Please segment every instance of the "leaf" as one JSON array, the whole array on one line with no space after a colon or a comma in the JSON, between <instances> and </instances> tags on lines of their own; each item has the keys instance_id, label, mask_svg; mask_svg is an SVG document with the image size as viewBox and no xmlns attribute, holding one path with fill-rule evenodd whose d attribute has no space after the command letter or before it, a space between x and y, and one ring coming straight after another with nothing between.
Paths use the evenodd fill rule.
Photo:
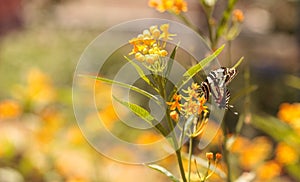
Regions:
<instances>
[{"instance_id":1,"label":"leaf","mask_svg":"<svg viewBox=\"0 0 300 182\"><path fill-rule=\"evenodd\" d=\"M177 91L177 90L184 86L193 76L202 70L204 66L211 62L213 60L221 53L225 46L226 45L223 45L219 48L212 54L203 59L197 64L188 69L183 75L183 79L178 83L175 85L177 85L177 89L174 89L171 95L169 96L172 97Z\"/></svg>"},{"instance_id":2,"label":"leaf","mask_svg":"<svg viewBox=\"0 0 300 182\"><path fill-rule=\"evenodd\" d=\"M179 42L174 48L170 56L170 59L168 60L167 67L165 75L167 76L165 76L167 79L171 71L173 65L173 61L175 57L177 50L179 46Z\"/></svg>"},{"instance_id":3,"label":"leaf","mask_svg":"<svg viewBox=\"0 0 300 182\"><path fill-rule=\"evenodd\" d=\"M153 125L152 123L155 119L147 110L136 104L125 101L123 101L114 96L113 97L113 98L124 106L131 110L131 111L144 120L150 124Z\"/></svg>"},{"instance_id":4,"label":"leaf","mask_svg":"<svg viewBox=\"0 0 300 182\"><path fill-rule=\"evenodd\" d=\"M161 133L165 136L166 136L167 132L163 126L160 123L156 125L153 124L155 120L155 119L147 110L140 106L136 104L125 101L123 101L119 99L113 95L113 98L118 102L124 106L129 109L135 114L152 126L153 126Z\"/></svg>"},{"instance_id":5,"label":"leaf","mask_svg":"<svg viewBox=\"0 0 300 182\"><path fill-rule=\"evenodd\" d=\"M288 75L283 79L285 80L285 84L289 86L300 90L300 84L299 86L300 81L300 78L292 75Z\"/></svg>"},{"instance_id":6,"label":"leaf","mask_svg":"<svg viewBox=\"0 0 300 182\"><path fill-rule=\"evenodd\" d=\"M80 75L78 76L91 78L110 84L115 84L121 87L126 88L127 88L143 95L149 98L150 99L154 99L155 102L160 105L162 104L157 97L144 90L134 86L124 83L120 82L105 78L101 77L94 76L88 75Z\"/></svg>"},{"instance_id":7,"label":"leaf","mask_svg":"<svg viewBox=\"0 0 300 182\"><path fill-rule=\"evenodd\" d=\"M292 146L295 146L296 148L300 148L300 138L294 130L287 124L283 122L277 118L266 114L259 115L255 114L256 115L252 115L252 117L251 124L257 128L263 131L269 135L274 139L277 141L282 141Z\"/></svg>"},{"instance_id":8,"label":"leaf","mask_svg":"<svg viewBox=\"0 0 300 182\"><path fill-rule=\"evenodd\" d=\"M153 164L149 164L151 165L145 165L148 167L155 170L160 172L170 178L170 180L172 180L174 182L180 182L180 180L173 175L173 174L163 167L159 165Z\"/></svg>"},{"instance_id":9,"label":"leaf","mask_svg":"<svg viewBox=\"0 0 300 182\"><path fill-rule=\"evenodd\" d=\"M149 79L144 73L144 72L140 67L140 66L135 63L135 62L128 58L129 57L124 56L124 57L128 62L132 64L142 79L149 85L157 92L159 93L159 91Z\"/></svg>"}]
</instances>

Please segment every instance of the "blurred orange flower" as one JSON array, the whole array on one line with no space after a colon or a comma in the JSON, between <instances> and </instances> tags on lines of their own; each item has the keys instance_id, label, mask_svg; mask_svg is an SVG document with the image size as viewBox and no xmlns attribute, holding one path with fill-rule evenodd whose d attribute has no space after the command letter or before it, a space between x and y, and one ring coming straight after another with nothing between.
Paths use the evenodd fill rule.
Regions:
<instances>
[{"instance_id":1,"label":"blurred orange flower","mask_svg":"<svg viewBox=\"0 0 300 182\"><path fill-rule=\"evenodd\" d=\"M279 143L276 148L276 156L275 158L278 163L283 164L292 164L298 161L298 155L295 149L285 143Z\"/></svg>"},{"instance_id":2,"label":"blurred orange flower","mask_svg":"<svg viewBox=\"0 0 300 182\"><path fill-rule=\"evenodd\" d=\"M136 143L139 144L148 144L156 142L162 139L162 136L154 133L152 132L144 132L143 134L138 137Z\"/></svg>"},{"instance_id":3,"label":"blurred orange flower","mask_svg":"<svg viewBox=\"0 0 300 182\"><path fill-rule=\"evenodd\" d=\"M262 164L262 165L258 167L257 172L257 178L260 180L258 181L265 180L269 180L275 177L280 175L281 169L280 165L274 161L269 161Z\"/></svg>"},{"instance_id":4,"label":"blurred orange flower","mask_svg":"<svg viewBox=\"0 0 300 182\"><path fill-rule=\"evenodd\" d=\"M236 152L240 154L239 159L239 161L241 165L244 169L248 169L248 170L256 168L260 163L268 157L272 149L272 145L271 142L268 138L264 137L257 137L251 141L251 144L248 140L244 139L241 139L237 140L238 144L233 144L233 148L232 149Z\"/></svg>"},{"instance_id":5,"label":"blurred orange flower","mask_svg":"<svg viewBox=\"0 0 300 182\"><path fill-rule=\"evenodd\" d=\"M10 100L4 100L0 102L0 120L8 119L12 119L17 117L20 116L21 112L22 112L21 109L20 105L16 101Z\"/></svg>"},{"instance_id":6,"label":"blurred orange flower","mask_svg":"<svg viewBox=\"0 0 300 182\"><path fill-rule=\"evenodd\" d=\"M15 96L21 100L25 100L25 101L35 105L38 106L50 103L51 102L56 98L56 92L51 82L51 81L50 77L37 68L33 68L31 69L30 69L26 76L26 84L24 85L17 85L16 87Z\"/></svg>"},{"instance_id":7,"label":"blurred orange flower","mask_svg":"<svg viewBox=\"0 0 300 182\"><path fill-rule=\"evenodd\" d=\"M244 20L244 16L243 12L239 9L235 9L233 12L233 21L235 21L239 23L242 23Z\"/></svg>"},{"instance_id":8,"label":"blurred orange flower","mask_svg":"<svg viewBox=\"0 0 300 182\"><path fill-rule=\"evenodd\" d=\"M282 103L279 108L278 117L281 120L287 123L296 130L297 130L300 135L300 103L295 103L291 104L287 103Z\"/></svg>"},{"instance_id":9,"label":"blurred orange flower","mask_svg":"<svg viewBox=\"0 0 300 182\"><path fill-rule=\"evenodd\" d=\"M187 7L187 2L183 0L149 0L148 3L149 6L154 8L160 12L170 11L176 14L180 14L182 12L187 12L188 8Z\"/></svg>"}]
</instances>

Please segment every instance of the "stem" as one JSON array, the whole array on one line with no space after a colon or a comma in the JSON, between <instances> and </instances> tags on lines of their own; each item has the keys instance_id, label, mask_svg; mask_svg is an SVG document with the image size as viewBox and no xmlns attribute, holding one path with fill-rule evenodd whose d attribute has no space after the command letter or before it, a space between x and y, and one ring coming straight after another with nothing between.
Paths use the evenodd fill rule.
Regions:
<instances>
[{"instance_id":1,"label":"stem","mask_svg":"<svg viewBox=\"0 0 300 182\"><path fill-rule=\"evenodd\" d=\"M192 152L192 147L193 139L190 135L189 140L189 151L188 166L188 182L190 182L191 167Z\"/></svg>"},{"instance_id":2,"label":"stem","mask_svg":"<svg viewBox=\"0 0 300 182\"><path fill-rule=\"evenodd\" d=\"M182 161L181 152L181 147L177 150L176 151L176 155L179 166L180 171L183 182L187 182L187 180L185 174L183 165Z\"/></svg>"},{"instance_id":3,"label":"stem","mask_svg":"<svg viewBox=\"0 0 300 182\"><path fill-rule=\"evenodd\" d=\"M232 52L231 54L232 41L230 40L228 40L228 60L230 67L232 64Z\"/></svg>"},{"instance_id":4,"label":"stem","mask_svg":"<svg viewBox=\"0 0 300 182\"><path fill-rule=\"evenodd\" d=\"M213 43L212 48L214 48L216 46L219 39L223 33L226 28L228 22L230 18L231 13L234 7L238 0L229 0L228 3L227 7L223 14L222 18L218 27L217 26L216 36L214 40L214 45Z\"/></svg>"},{"instance_id":5,"label":"stem","mask_svg":"<svg viewBox=\"0 0 300 182\"><path fill-rule=\"evenodd\" d=\"M182 14L176 14L172 13L175 15L181 20L185 23L184 24L191 28L199 34L200 36L205 37L204 33L196 26L188 20L188 18Z\"/></svg>"},{"instance_id":6,"label":"stem","mask_svg":"<svg viewBox=\"0 0 300 182\"><path fill-rule=\"evenodd\" d=\"M169 114L170 112L168 108L166 111L166 117L169 127L171 133L171 137L174 147L174 148L176 151L176 156L178 163L180 172L183 182L187 182L186 178L182 161L181 152L181 146L178 146L178 142L176 134L173 130L174 130L174 125L172 120ZM165 88L164 81L161 76L155 76L157 81L158 87L161 95L166 102L167 100L167 98Z\"/></svg>"},{"instance_id":7,"label":"stem","mask_svg":"<svg viewBox=\"0 0 300 182\"><path fill-rule=\"evenodd\" d=\"M231 169L229 157L229 153L226 146L228 139L227 127L225 123L227 123L223 121L222 125L224 136L223 151L224 161L227 166L227 182L231 182L232 181L231 176Z\"/></svg>"}]
</instances>

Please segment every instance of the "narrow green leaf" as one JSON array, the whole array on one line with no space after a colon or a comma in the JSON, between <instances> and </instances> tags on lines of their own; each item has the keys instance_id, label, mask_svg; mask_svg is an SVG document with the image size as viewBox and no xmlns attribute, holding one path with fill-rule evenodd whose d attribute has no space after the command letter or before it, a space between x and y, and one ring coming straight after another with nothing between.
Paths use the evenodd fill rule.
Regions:
<instances>
[{"instance_id":1,"label":"narrow green leaf","mask_svg":"<svg viewBox=\"0 0 300 182\"><path fill-rule=\"evenodd\" d=\"M251 124L257 128L263 131L269 135L274 139L277 141L283 141L290 145L295 147L300 148L300 138L292 128L287 124L283 122L277 118L266 114L260 115L258 115L254 114L253 116L252 114Z\"/></svg>"},{"instance_id":2,"label":"narrow green leaf","mask_svg":"<svg viewBox=\"0 0 300 182\"><path fill-rule=\"evenodd\" d=\"M144 90L134 86L126 84L127 83L124 83L113 80L101 77L94 76L88 75L80 75L78 76L91 78L110 84L115 84L121 87L126 88L127 88L143 95L149 98L149 99L153 99L156 103L160 105L162 104L157 97Z\"/></svg>"},{"instance_id":3,"label":"narrow green leaf","mask_svg":"<svg viewBox=\"0 0 300 182\"><path fill-rule=\"evenodd\" d=\"M131 110L131 111L144 120L150 124L153 125L152 123L155 119L147 110L136 104L125 101L123 101L114 96L113 97L113 98L124 106Z\"/></svg>"},{"instance_id":4,"label":"narrow green leaf","mask_svg":"<svg viewBox=\"0 0 300 182\"><path fill-rule=\"evenodd\" d=\"M205 65L206 65L212 61L221 53L225 46L226 45L223 45L219 48L212 54L203 59L197 64L188 69L183 75L183 78L180 82L176 84L177 86L170 95L171 98L177 91L179 89L185 85L192 77L203 69Z\"/></svg>"},{"instance_id":5,"label":"narrow green leaf","mask_svg":"<svg viewBox=\"0 0 300 182\"><path fill-rule=\"evenodd\" d=\"M133 61L127 57L125 55L124 57L128 62L132 64L142 79L149 85L157 92L159 93L159 91L154 85L148 78L145 74L143 70L141 69L139 65L138 65Z\"/></svg>"},{"instance_id":6,"label":"narrow green leaf","mask_svg":"<svg viewBox=\"0 0 300 182\"><path fill-rule=\"evenodd\" d=\"M165 76L167 79L171 71L173 65L173 61L175 57L177 50L179 46L179 42L174 48L170 56L170 59L168 60L167 67L165 75L167 76Z\"/></svg>"},{"instance_id":7,"label":"narrow green leaf","mask_svg":"<svg viewBox=\"0 0 300 182\"><path fill-rule=\"evenodd\" d=\"M284 78L285 80L285 84L289 86L300 90L300 83L299 85L300 81L300 78L292 75L288 75Z\"/></svg>"},{"instance_id":8,"label":"narrow green leaf","mask_svg":"<svg viewBox=\"0 0 300 182\"><path fill-rule=\"evenodd\" d=\"M160 172L170 178L171 181L176 182L180 182L180 180L176 177L169 171L163 167L159 165L153 164L149 164L151 165L145 165L148 167L155 170Z\"/></svg>"},{"instance_id":9,"label":"narrow green leaf","mask_svg":"<svg viewBox=\"0 0 300 182\"><path fill-rule=\"evenodd\" d=\"M152 126L156 128L159 132L165 136L168 134L168 133L163 126L159 123L155 125L154 124L156 120L155 119L147 110L140 106L136 104L125 101L123 101L114 96L113 97L114 99L121 104L132 111L135 114Z\"/></svg>"},{"instance_id":10,"label":"narrow green leaf","mask_svg":"<svg viewBox=\"0 0 300 182\"><path fill-rule=\"evenodd\" d=\"M245 57L241 57L233 67L234 68L236 68L243 62L244 58Z\"/></svg>"}]
</instances>

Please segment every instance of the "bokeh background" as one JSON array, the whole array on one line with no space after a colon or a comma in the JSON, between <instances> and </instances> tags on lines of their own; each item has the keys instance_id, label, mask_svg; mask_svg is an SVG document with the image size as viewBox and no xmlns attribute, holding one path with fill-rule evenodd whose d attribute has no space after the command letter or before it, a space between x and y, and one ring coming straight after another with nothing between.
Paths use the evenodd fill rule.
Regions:
<instances>
[{"instance_id":1,"label":"bokeh background","mask_svg":"<svg viewBox=\"0 0 300 182\"><path fill-rule=\"evenodd\" d=\"M99 181L103 182L134 181L168 181L164 176L143 166L121 164L106 158L95 151L84 139L77 125L72 108L72 97L71 93L73 74L81 54L91 41L103 31L119 23L139 18L164 18L179 21L168 13L160 13L149 7L147 0L14 0L0 0L0 181L14 182L25 181ZM232 44L233 59L237 59L241 56L245 56L244 67L249 64L250 72L250 82L258 87L252 94L249 104L251 113L267 113L276 117L281 103L293 103L300 102L299 81L292 76L300 76L299 44L300 40L300 24L299 1L277 0L240 0L237 7L244 11L245 17L241 34ZM196 0L188 0L188 9L187 16L202 29L206 29L203 11ZM255 137L268 135L247 123L242 129L243 135L251 139ZM117 119L112 110L109 99L104 99L100 112L106 116L113 124ZM233 93L243 87L244 81L241 75L232 86ZM298 181L283 169L282 175L286 181ZM236 102L238 112L243 112L244 103L242 98ZM153 140L156 136L146 134L136 140ZM109 94L109 90L106 85L102 85L99 95ZM276 143L271 139L270 156L275 150ZM172 166L172 157L162 161L163 164ZM220 0L217 10L223 8L225 1ZM266 144L261 140L253 140L254 144ZM230 63L220 61L222 65L229 67ZM220 16L216 10L216 17ZM296 113L300 114L299 107Z\"/></svg>"}]
</instances>

